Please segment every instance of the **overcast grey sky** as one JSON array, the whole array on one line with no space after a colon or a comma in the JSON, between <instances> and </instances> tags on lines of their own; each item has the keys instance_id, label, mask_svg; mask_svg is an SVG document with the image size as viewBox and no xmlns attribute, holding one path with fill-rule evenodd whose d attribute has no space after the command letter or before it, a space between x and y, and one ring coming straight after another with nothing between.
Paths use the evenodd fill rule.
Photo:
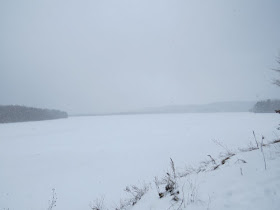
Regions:
<instances>
[{"instance_id":1,"label":"overcast grey sky","mask_svg":"<svg viewBox=\"0 0 280 210\"><path fill-rule=\"evenodd\" d=\"M274 0L135 0L42 0L38 1L24 0L0 0L0 104L16 104L39 107L60 109L73 113L118 111L139 109L144 107L183 104L198 104L218 101L255 100L270 98L279 98L280 89L270 83L275 76L279 76L269 69L277 66L275 60L280 51L280 0Z\"/></svg>"}]
</instances>

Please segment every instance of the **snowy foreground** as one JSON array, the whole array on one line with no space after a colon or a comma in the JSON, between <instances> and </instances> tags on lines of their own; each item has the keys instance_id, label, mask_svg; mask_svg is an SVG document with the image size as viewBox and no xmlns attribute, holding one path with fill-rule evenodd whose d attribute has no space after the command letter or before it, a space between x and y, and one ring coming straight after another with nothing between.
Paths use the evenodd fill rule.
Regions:
<instances>
[{"instance_id":1,"label":"snowy foreground","mask_svg":"<svg viewBox=\"0 0 280 210\"><path fill-rule=\"evenodd\" d=\"M86 210L99 203L96 199L103 200L108 209L114 209L120 205L120 198L123 204L132 197L129 192L125 192L124 188L131 189L132 184L140 188L146 186L147 191L132 208L136 210L167 209L280 209L280 143L263 147L263 154L260 149L246 152L242 152L237 148L248 148L256 145L252 130L256 133L257 141L267 143L279 138L280 132L276 129L280 120L279 114L230 113L212 114L166 114L119 116L77 117L62 120L6 124L0 124L0 209L19 210L48 210L52 197L52 189L55 189L56 205L53 209L72 210ZM167 171L176 182L173 192L167 192L163 179L168 179ZM174 162L176 175L174 179L170 157ZM221 162L231 153L235 154L221 164ZM158 188L153 180L158 177ZM160 199L158 193L163 193ZM265 167L264 156L267 169Z\"/></svg>"}]
</instances>

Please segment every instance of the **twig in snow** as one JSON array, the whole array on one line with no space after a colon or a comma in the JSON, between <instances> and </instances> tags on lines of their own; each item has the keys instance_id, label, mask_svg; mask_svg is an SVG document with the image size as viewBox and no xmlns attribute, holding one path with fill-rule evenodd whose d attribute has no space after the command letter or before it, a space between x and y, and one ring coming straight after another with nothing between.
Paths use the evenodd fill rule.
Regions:
<instances>
[{"instance_id":1,"label":"twig in snow","mask_svg":"<svg viewBox=\"0 0 280 210\"><path fill-rule=\"evenodd\" d=\"M223 144L219 141L215 139L211 140L216 144L223 148L226 152L225 156L230 156L235 154L230 150L228 149L226 145Z\"/></svg>"},{"instance_id":2,"label":"twig in snow","mask_svg":"<svg viewBox=\"0 0 280 210\"><path fill-rule=\"evenodd\" d=\"M214 159L213 159L211 155L206 155L209 156L212 162L212 163L216 165L216 163Z\"/></svg>"},{"instance_id":3,"label":"twig in snow","mask_svg":"<svg viewBox=\"0 0 280 210\"><path fill-rule=\"evenodd\" d=\"M208 194L208 199L209 197L208 201L207 210L210 210L211 198L210 194L209 196Z\"/></svg>"},{"instance_id":4,"label":"twig in snow","mask_svg":"<svg viewBox=\"0 0 280 210\"><path fill-rule=\"evenodd\" d=\"M267 167L265 156L263 150L263 144L264 136L262 136L261 148L261 152L263 156L263 157L265 168L266 171Z\"/></svg>"},{"instance_id":5,"label":"twig in snow","mask_svg":"<svg viewBox=\"0 0 280 210\"><path fill-rule=\"evenodd\" d=\"M245 160L241 159L236 159L238 160L234 163L241 163L239 162L243 163L247 163Z\"/></svg>"},{"instance_id":6,"label":"twig in snow","mask_svg":"<svg viewBox=\"0 0 280 210\"><path fill-rule=\"evenodd\" d=\"M55 206L56 208L57 196L55 190L56 189L52 189L52 197L50 201L49 199L49 205L48 210L52 210Z\"/></svg>"},{"instance_id":7,"label":"twig in snow","mask_svg":"<svg viewBox=\"0 0 280 210\"><path fill-rule=\"evenodd\" d=\"M259 147L256 137L254 130L253 133L254 137L258 150L259 148Z\"/></svg>"}]
</instances>

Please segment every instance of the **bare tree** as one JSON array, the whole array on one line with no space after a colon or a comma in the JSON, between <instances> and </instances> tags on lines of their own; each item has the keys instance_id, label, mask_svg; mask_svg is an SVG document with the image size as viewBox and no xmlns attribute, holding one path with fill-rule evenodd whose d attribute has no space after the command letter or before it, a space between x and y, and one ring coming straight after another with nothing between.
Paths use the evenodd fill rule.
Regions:
<instances>
[{"instance_id":1,"label":"bare tree","mask_svg":"<svg viewBox=\"0 0 280 210\"><path fill-rule=\"evenodd\" d=\"M280 87L280 79L274 79L273 84L274 84ZM280 66L280 55L276 60L276 61L278 64ZM279 73L280 73L280 68L279 66L278 68L274 69L273 70ZM275 110L275 112L280 114L280 109L276 109L278 110Z\"/></svg>"},{"instance_id":2,"label":"bare tree","mask_svg":"<svg viewBox=\"0 0 280 210\"><path fill-rule=\"evenodd\" d=\"M280 86L280 79L274 79L273 84L274 84L278 86ZM273 70L279 73L280 73L280 68L279 66L278 68L274 69ZM276 61L278 64L280 66L280 56L279 56Z\"/></svg>"}]
</instances>

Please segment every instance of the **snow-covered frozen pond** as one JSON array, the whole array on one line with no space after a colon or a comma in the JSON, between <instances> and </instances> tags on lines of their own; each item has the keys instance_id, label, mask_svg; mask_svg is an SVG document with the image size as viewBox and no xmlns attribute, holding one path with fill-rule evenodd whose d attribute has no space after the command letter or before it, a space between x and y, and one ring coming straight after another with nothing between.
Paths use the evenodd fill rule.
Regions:
<instances>
[{"instance_id":1,"label":"snow-covered frozen pond","mask_svg":"<svg viewBox=\"0 0 280 210\"><path fill-rule=\"evenodd\" d=\"M245 147L250 141L254 142L253 129L260 140L262 135L269 140L276 139L280 132L276 129L279 123L280 115L274 114L232 113L209 113L205 114L165 114L110 116L74 117L60 120L6 124L0 124L0 209L8 208L12 210L21 209L35 210L46 209L54 187L58 198L56 209L76 210L80 209L90 209L89 204L96 198L103 195L109 200L117 202L123 195L123 189L128 185L140 183L144 181L151 182L154 176L163 174L169 166L169 158L172 157L177 167L183 167L190 164L195 165L209 155L216 155L223 150L213 140L221 142L229 148Z\"/></svg>"}]
</instances>

